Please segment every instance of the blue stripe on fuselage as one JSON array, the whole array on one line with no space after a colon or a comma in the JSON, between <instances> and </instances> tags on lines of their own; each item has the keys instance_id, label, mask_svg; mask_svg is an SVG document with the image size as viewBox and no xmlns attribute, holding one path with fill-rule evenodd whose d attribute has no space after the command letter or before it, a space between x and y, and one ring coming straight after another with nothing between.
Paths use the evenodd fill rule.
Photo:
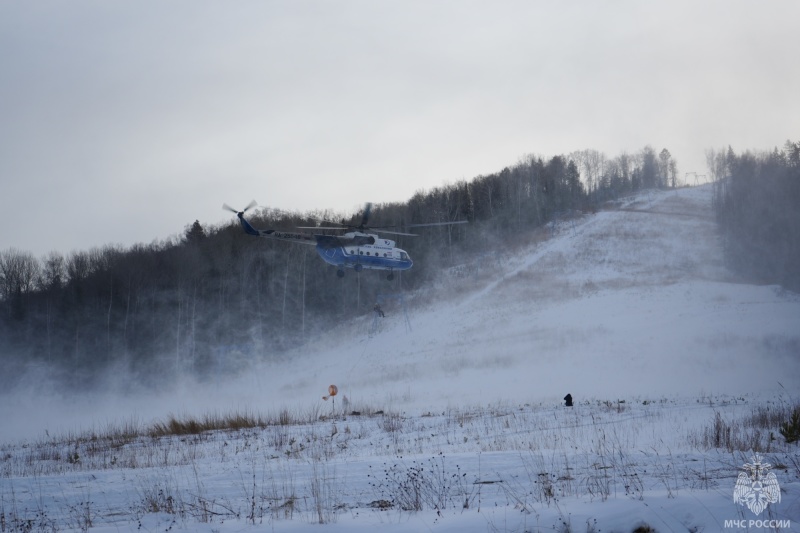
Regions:
<instances>
[{"instance_id":1,"label":"blue stripe on fuselage","mask_svg":"<svg viewBox=\"0 0 800 533\"><path fill-rule=\"evenodd\" d=\"M317 252L323 260L332 265L347 268L353 268L359 264L365 269L396 270L409 270L413 265L412 259L395 259L391 257L371 256L350 254L346 254L342 247L333 248L325 247L318 244L316 247Z\"/></svg>"}]
</instances>

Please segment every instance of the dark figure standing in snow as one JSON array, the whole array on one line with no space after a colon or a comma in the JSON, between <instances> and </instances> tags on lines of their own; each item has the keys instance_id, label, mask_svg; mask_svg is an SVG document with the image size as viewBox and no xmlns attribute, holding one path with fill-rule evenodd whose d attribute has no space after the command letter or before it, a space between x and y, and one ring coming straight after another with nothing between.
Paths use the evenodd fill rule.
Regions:
<instances>
[{"instance_id":1,"label":"dark figure standing in snow","mask_svg":"<svg viewBox=\"0 0 800 533\"><path fill-rule=\"evenodd\" d=\"M381 317L381 318L385 317L385 315L378 303L376 303L373 309L377 316Z\"/></svg>"},{"instance_id":2,"label":"dark figure standing in snow","mask_svg":"<svg viewBox=\"0 0 800 533\"><path fill-rule=\"evenodd\" d=\"M565 404L566 406L571 407L573 406L573 400L571 394L568 393L564 398Z\"/></svg>"}]
</instances>

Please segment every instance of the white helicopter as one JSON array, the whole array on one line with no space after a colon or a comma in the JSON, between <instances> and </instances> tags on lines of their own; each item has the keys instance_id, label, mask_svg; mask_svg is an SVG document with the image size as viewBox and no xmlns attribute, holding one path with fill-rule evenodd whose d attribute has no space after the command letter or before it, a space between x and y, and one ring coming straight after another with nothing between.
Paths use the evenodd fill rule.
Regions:
<instances>
[{"instance_id":1,"label":"white helicopter","mask_svg":"<svg viewBox=\"0 0 800 533\"><path fill-rule=\"evenodd\" d=\"M394 271L408 270L413 266L413 262L407 252L395 246L395 241L381 237L369 230L379 230L383 233L406 236L417 236L414 234L387 230L383 227L371 228L367 225L372 207L371 203L366 204L360 224L356 226L323 221L327 224L336 224L332 226L299 227L298 229L331 230L351 230L341 235L313 234L288 232L271 229L255 229L244 217L245 212L258 205L254 200L243 209L239 211L224 203L222 208L236 214L245 232L250 235L314 245L319 256L326 262L337 267L337 277L345 276L344 268L351 268L358 273L364 269L390 271L386 278L390 281L394 279ZM438 226L467 223L467 221L455 221L423 224L411 224L406 227L419 227Z\"/></svg>"}]
</instances>

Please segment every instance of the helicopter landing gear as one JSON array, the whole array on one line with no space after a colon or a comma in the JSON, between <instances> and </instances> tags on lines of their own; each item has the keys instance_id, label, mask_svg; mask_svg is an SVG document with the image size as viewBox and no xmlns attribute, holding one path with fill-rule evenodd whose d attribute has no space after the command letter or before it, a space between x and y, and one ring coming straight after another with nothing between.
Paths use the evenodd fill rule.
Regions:
<instances>
[{"instance_id":1,"label":"helicopter landing gear","mask_svg":"<svg viewBox=\"0 0 800 533\"><path fill-rule=\"evenodd\" d=\"M338 271L337 269L337 277L342 278L345 276L345 272L343 270L339 269Z\"/></svg>"},{"instance_id":2,"label":"helicopter landing gear","mask_svg":"<svg viewBox=\"0 0 800 533\"><path fill-rule=\"evenodd\" d=\"M354 267L355 272L361 272L363 269L363 265L359 264L356 264Z\"/></svg>"},{"instance_id":3,"label":"helicopter landing gear","mask_svg":"<svg viewBox=\"0 0 800 533\"><path fill-rule=\"evenodd\" d=\"M394 279L394 275L393 273L389 273L386 278L388 281L392 281Z\"/></svg>"}]
</instances>

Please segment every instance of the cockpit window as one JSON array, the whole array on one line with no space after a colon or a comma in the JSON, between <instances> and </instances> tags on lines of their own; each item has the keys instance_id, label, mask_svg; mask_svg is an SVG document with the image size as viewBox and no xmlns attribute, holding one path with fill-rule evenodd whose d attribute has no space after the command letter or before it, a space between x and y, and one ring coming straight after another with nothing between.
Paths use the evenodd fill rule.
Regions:
<instances>
[{"instance_id":1,"label":"cockpit window","mask_svg":"<svg viewBox=\"0 0 800 533\"><path fill-rule=\"evenodd\" d=\"M408 255L404 252L400 252L400 256L401 260L406 260L408 259Z\"/></svg>"}]
</instances>

